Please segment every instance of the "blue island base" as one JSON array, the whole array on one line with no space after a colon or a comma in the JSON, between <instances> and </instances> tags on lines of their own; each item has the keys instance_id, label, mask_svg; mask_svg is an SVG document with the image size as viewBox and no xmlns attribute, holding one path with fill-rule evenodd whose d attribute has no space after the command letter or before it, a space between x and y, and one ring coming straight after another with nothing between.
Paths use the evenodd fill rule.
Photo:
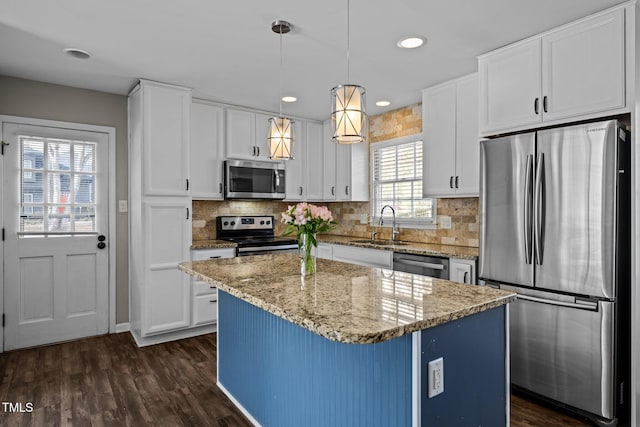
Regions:
<instances>
[{"instance_id":1,"label":"blue island base","mask_svg":"<svg viewBox=\"0 0 640 427\"><path fill-rule=\"evenodd\" d=\"M506 426L507 406L505 306L377 344L347 344L331 341L219 290L218 351L218 384L257 425L282 427L373 426ZM444 393L429 399L427 395L427 363L440 357L444 357Z\"/></svg>"}]
</instances>

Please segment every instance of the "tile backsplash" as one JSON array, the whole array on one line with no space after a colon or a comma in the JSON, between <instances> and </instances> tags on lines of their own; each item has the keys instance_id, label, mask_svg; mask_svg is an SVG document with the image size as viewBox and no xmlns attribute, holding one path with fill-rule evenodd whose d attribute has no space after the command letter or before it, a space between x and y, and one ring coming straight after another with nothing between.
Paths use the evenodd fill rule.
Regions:
<instances>
[{"instance_id":1,"label":"tile backsplash","mask_svg":"<svg viewBox=\"0 0 640 427\"><path fill-rule=\"evenodd\" d=\"M416 229L402 228L398 239L407 241L462 246L478 247L479 232L478 225L478 198L461 198L457 199L437 199L437 207L438 229ZM280 235L285 230L280 221L280 215L290 203L277 201L199 201L193 200L192 240L216 239L216 217L223 215L271 215L275 216L276 234ZM332 212L338 224L338 228L330 233L365 238L370 238L372 229L370 224L360 224L362 214L370 215L370 204L366 202L341 202L325 203L319 202L318 204L326 204ZM390 227L376 227L379 239L390 239ZM440 229L440 220L443 215L451 216L451 229Z\"/></svg>"}]
</instances>

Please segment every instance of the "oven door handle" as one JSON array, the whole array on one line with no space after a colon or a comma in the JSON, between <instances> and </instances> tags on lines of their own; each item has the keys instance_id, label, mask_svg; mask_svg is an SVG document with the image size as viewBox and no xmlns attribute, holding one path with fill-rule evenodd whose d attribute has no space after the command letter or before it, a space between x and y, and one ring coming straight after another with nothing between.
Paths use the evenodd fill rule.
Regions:
<instances>
[{"instance_id":1,"label":"oven door handle","mask_svg":"<svg viewBox=\"0 0 640 427\"><path fill-rule=\"evenodd\" d=\"M296 250L298 249L297 245L291 245L287 244L287 245L260 246L242 247L237 248L239 253L258 251L262 252L266 251L287 250Z\"/></svg>"},{"instance_id":2,"label":"oven door handle","mask_svg":"<svg viewBox=\"0 0 640 427\"><path fill-rule=\"evenodd\" d=\"M426 268L437 270L443 270L445 269L445 265L426 262L416 261L408 259L403 258L399 258L395 260L395 262L401 264Z\"/></svg>"}]
</instances>

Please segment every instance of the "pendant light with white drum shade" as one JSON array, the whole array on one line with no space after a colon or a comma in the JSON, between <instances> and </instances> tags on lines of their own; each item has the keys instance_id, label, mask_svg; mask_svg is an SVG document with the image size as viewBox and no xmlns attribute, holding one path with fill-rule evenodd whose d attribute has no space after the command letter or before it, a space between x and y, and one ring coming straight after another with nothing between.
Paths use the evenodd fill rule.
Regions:
<instances>
[{"instance_id":1,"label":"pendant light with white drum shade","mask_svg":"<svg viewBox=\"0 0 640 427\"><path fill-rule=\"evenodd\" d=\"M358 143L366 141L366 122L365 99L365 89L361 86L350 84L339 85L331 89L331 129L333 135L331 139L334 143L345 144L349 144ZM349 80L349 0L347 1L347 82Z\"/></svg>"},{"instance_id":2,"label":"pendant light with white drum shade","mask_svg":"<svg viewBox=\"0 0 640 427\"><path fill-rule=\"evenodd\" d=\"M283 66L282 41L282 35L291 31L291 25L288 21L277 20L272 23L272 31L280 35L280 107L279 116L270 118L267 140L271 159L280 160L290 160L294 159L295 132L294 127L294 120L287 118L282 115L282 70Z\"/></svg>"}]
</instances>

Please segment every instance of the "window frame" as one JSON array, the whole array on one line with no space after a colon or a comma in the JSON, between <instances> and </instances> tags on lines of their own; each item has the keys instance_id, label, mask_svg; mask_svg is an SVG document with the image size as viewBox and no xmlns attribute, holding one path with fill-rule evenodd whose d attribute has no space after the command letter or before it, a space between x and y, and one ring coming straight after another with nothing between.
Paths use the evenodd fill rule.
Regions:
<instances>
[{"instance_id":1,"label":"window frame","mask_svg":"<svg viewBox=\"0 0 640 427\"><path fill-rule=\"evenodd\" d=\"M374 143L370 143L369 149L370 167L370 192L371 196L370 211L372 226L379 226L380 216L380 211L376 212L377 199L377 195L375 183L375 161L374 150L392 146L396 146L409 143L422 142L422 148L424 154L424 138L422 134L414 134L412 135L390 139ZM432 216L428 218L420 218L416 217L408 218L396 218L396 227L420 229L437 229L437 199L433 198L426 198L432 200ZM381 227L392 227L393 225L391 221L385 221ZM420 179L423 179L424 167L424 159L423 162L423 168L420 174Z\"/></svg>"}]
</instances>

